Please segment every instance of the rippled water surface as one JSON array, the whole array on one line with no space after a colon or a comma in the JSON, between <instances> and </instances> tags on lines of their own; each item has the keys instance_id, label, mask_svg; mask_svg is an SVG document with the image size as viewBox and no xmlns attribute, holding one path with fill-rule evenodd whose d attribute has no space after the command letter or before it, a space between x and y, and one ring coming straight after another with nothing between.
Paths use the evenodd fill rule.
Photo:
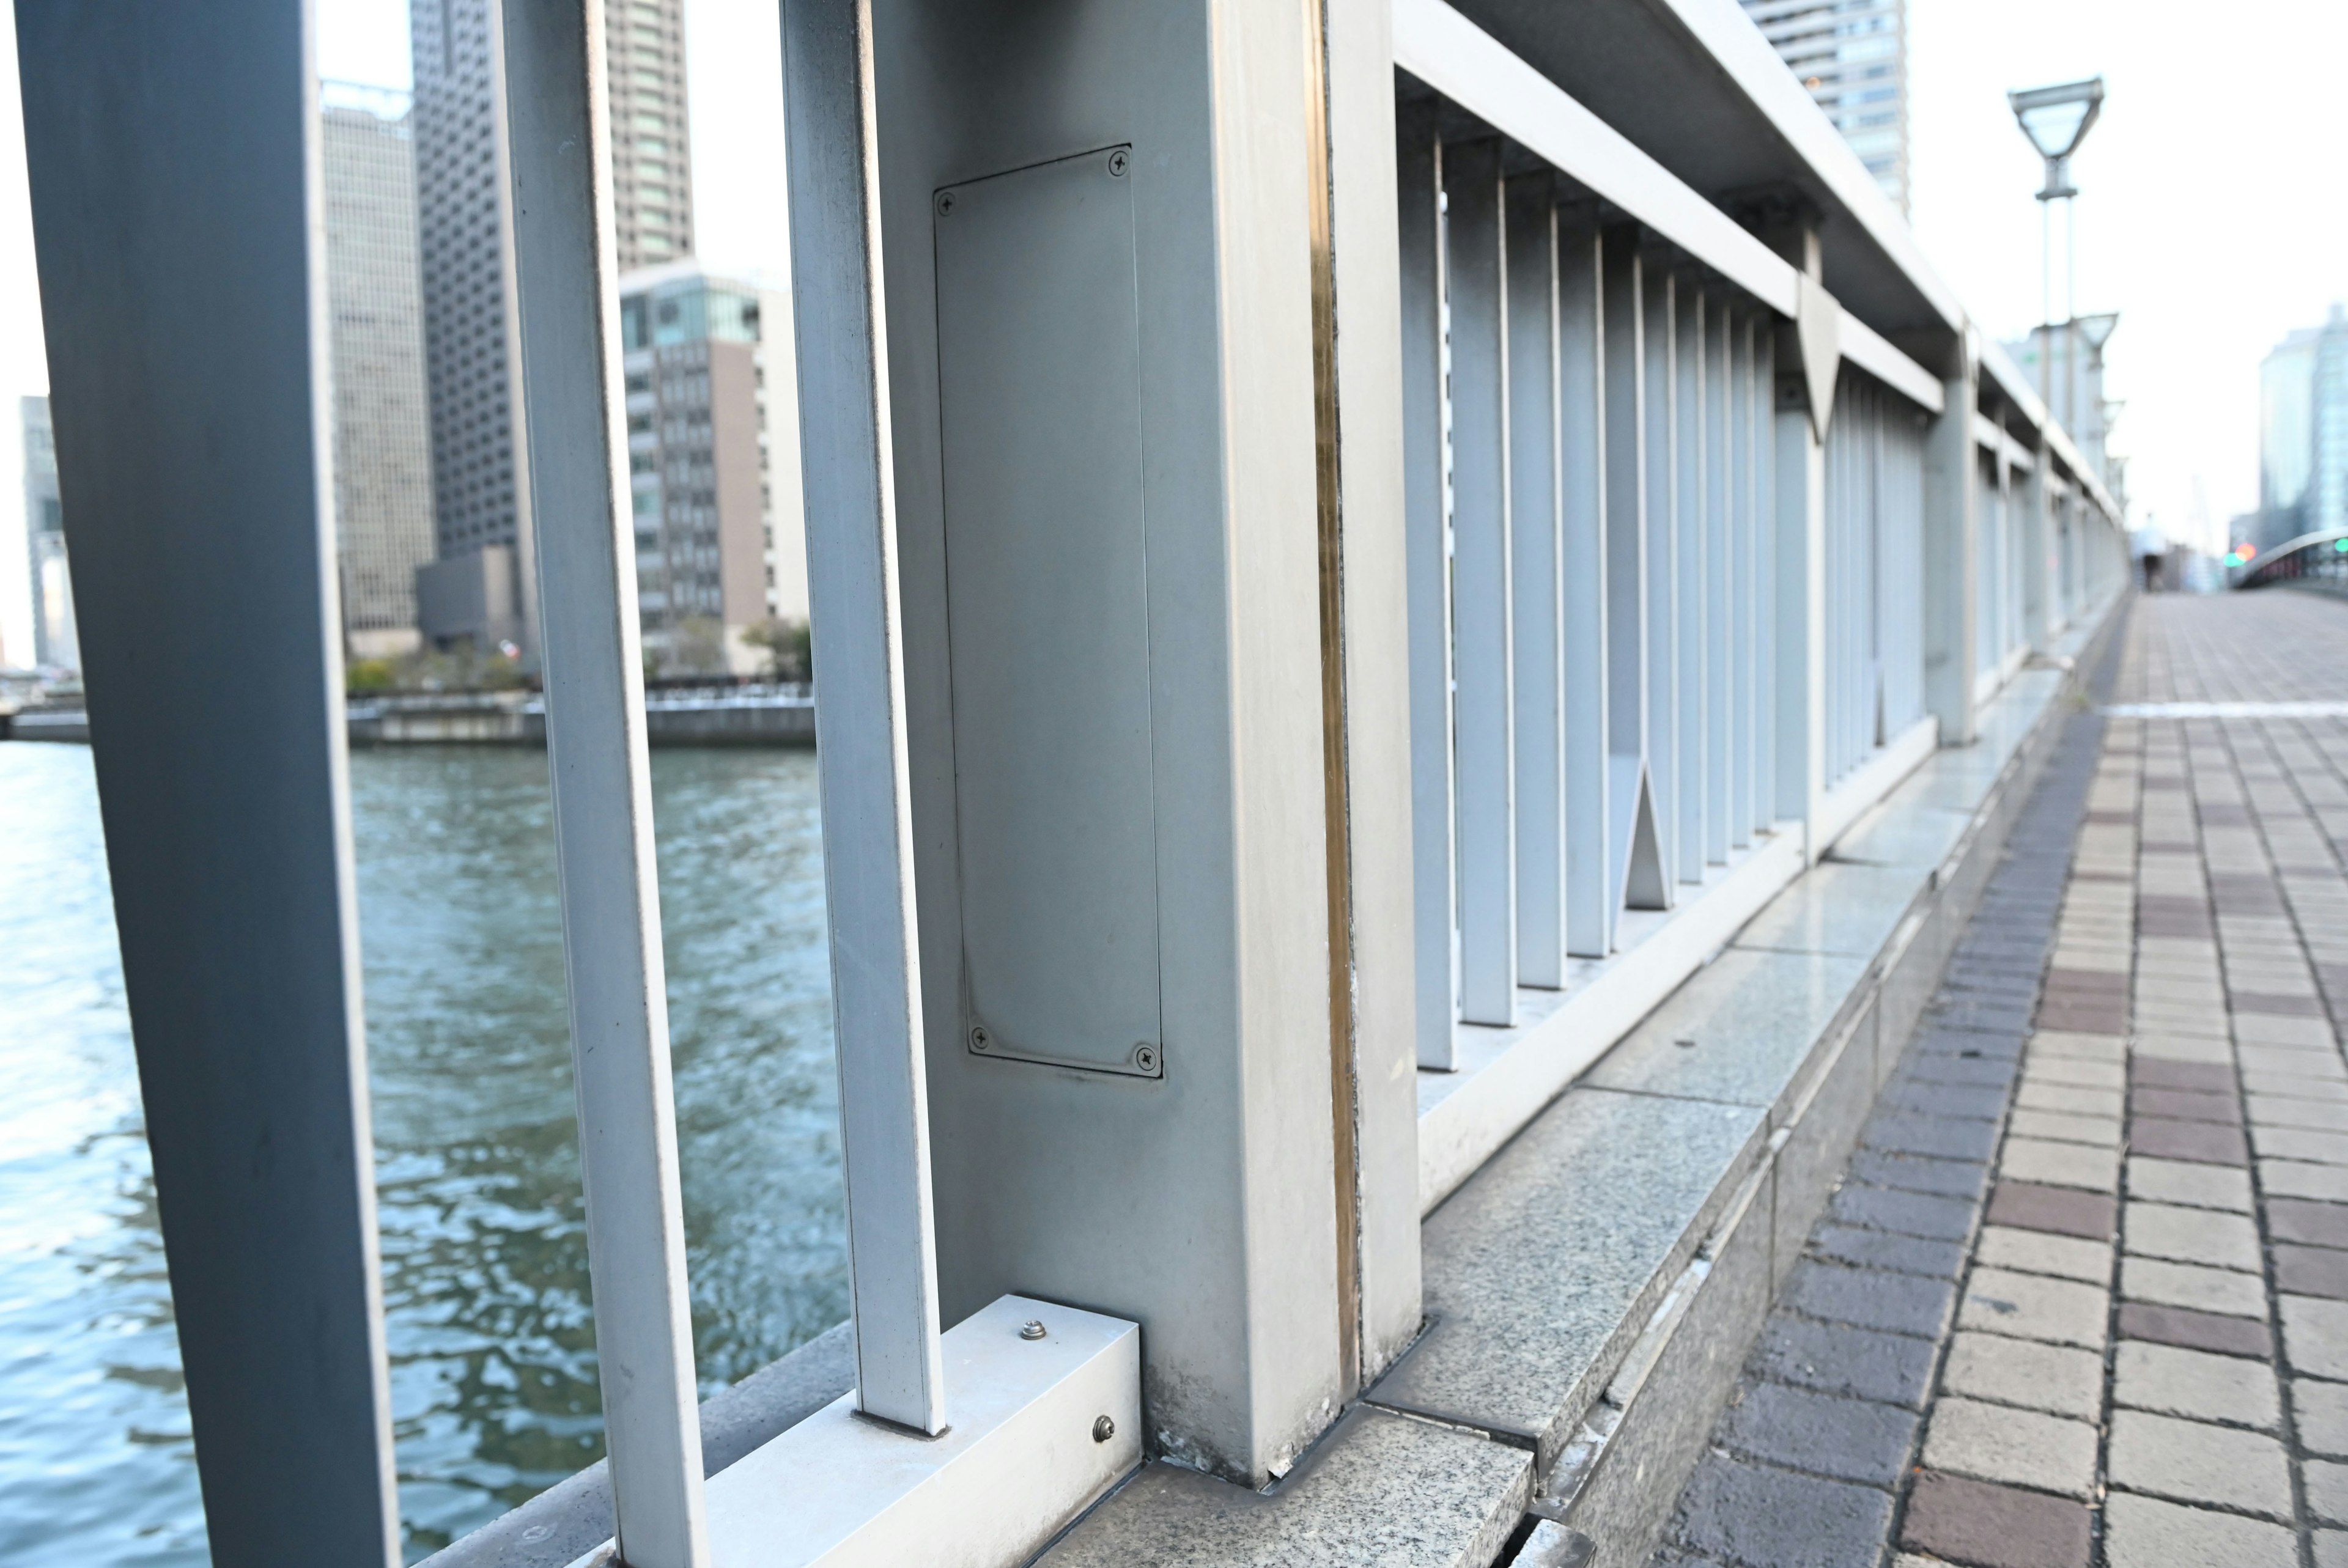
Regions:
<instances>
[{"instance_id":1,"label":"rippled water surface","mask_svg":"<svg viewBox=\"0 0 2348 1568\"><path fill-rule=\"evenodd\" d=\"M601 1449L544 755L495 747L357 753L352 775L397 1461L411 1561L600 1456ZM0 743L0 1562L20 1568L199 1565L208 1561L116 948L90 759L84 748ZM652 758L696 1344L705 1392L733 1380L847 1316L814 757L800 752L668 751Z\"/></svg>"}]
</instances>

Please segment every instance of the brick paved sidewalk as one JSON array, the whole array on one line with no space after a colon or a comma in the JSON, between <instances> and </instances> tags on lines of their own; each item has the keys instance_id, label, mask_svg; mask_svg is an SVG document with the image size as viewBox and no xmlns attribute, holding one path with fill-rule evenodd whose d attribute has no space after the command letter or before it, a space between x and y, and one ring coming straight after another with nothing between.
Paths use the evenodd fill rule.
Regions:
<instances>
[{"instance_id":1,"label":"brick paved sidewalk","mask_svg":"<svg viewBox=\"0 0 2348 1568\"><path fill-rule=\"evenodd\" d=\"M1658 1563L1768 1568L1951 1563L1986 1568L2348 1568L2348 1076L2333 1020L2348 1013L2348 718L2191 718L2075 716L1828 1213L1813 1235L1686 1491ZM2142 600L2135 609L2114 702L2348 700L2348 606L2283 590L2249 597Z\"/></svg>"}]
</instances>

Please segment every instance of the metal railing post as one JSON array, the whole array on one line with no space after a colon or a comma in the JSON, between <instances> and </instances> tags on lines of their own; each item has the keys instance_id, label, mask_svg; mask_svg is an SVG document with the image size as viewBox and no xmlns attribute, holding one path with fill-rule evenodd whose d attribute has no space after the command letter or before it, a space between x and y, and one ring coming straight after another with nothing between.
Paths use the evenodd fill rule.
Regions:
<instances>
[{"instance_id":1,"label":"metal railing post","mask_svg":"<svg viewBox=\"0 0 2348 1568\"><path fill-rule=\"evenodd\" d=\"M1345 807L1350 883L1354 1106L1358 1125L1359 1378L1375 1379L1416 1339L1423 1321L1417 1159L1416 1025L1409 643L1391 631L1407 621L1400 276L1397 267L1396 155L1391 15L1383 6L1334 5L1324 11L1334 318L1343 625L1387 630L1386 636L1355 631L1344 638Z\"/></svg>"},{"instance_id":2,"label":"metal railing post","mask_svg":"<svg viewBox=\"0 0 2348 1568\"><path fill-rule=\"evenodd\" d=\"M1441 203L1444 154L1429 106L1409 106L1397 112L1397 167L1402 339L1405 534L1411 728L1417 1065L1449 1071L1456 1062L1453 1028L1457 1016L1455 820L1452 767L1451 606L1445 464L1444 243Z\"/></svg>"},{"instance_id":3,"label":"metal railing post","mask_svg":"<svg viewBox=\"0 0 2348 1568\"><path fill-rule=\"evenodd\" d=\"M817 720L860 1409L869 1415L930 1434L946 1426L916 911L884 300L870 0L784 0L781 14L798 365L811 614L820 684Z\"/></svg>"},{"instance_id":4,"label":"metal railing post","mask_svg":"<svg viewBox=\"0 0 2348 1568\"><path fill-rule=\"evenodd\" d=\"M222 0L198 7L108 0L26 0L15 8L26 148L62 499L116 924L211 1560L245 1568L398 1563L350 825L331 479L320 130L310 6L289 0Z\"/></svg>"},{"instance_id":5,"label":"metal railing post","mask_svg":"<svg viewBox=\"0 0 2348 1568\"><path fill-rule=\"evenodd\" d=\"M1924 584L1924 664L1926 709L1939 719L1941 745L1969 745L1975 736L1974 677L1979 665L1977 646L1980 544L1978 537L1978 466L1974 421L1979 397L1979 355L1969 336L1955 350L1960 362L1944 382L1944 411L1935 419L1925 446Z\"/></svg>"},{"instance_id":6,"label":"metal railing post","mask_svg":"<svg viewBox=\"0 0 2348 1568\"><path fill-rule=\"evenodd\" d=\"M698 1568L708 1561L701 1447L670 1062L635 583L635 543L629 487L601 0L505 0L501 18L528 467L534 505L547 733L596 1334L619 1554L633 1568Z\"/></svg>"},{"instance_id":7,"label":"metal railing post","mask_svg":"<svg viewBox=\"0 0 2348 1568\"><path fill-rule=\"evenodd\" d=\"M1774 508L1776 810L1805 824L1807 856L1814 862L1822 851L1816 831L1825 788L1828 708L1827 540L1828 537L1826 447L1814 420L1798 347L1781 343L1790 327L1781 331L1774 392Z\"/></svg>"},{"instance_id":8,"label":"metal railing post","mask_svg":"<svg viewBox=\"0 0 2348 1568\"><path fill-rule=\"evenodd\" d=\"M1725 297L1708 300L1701 351L1704 365L1704 420L1705 428L1704 531L1705 579L1706 767L1704 849L1706 861L1725 864L1732 842L1744 836L1731 825L1739 814L1733 808L1740 766L1736 726L1745 711L1734 680L1743 662L1734 656L1743 632L1735 588L1747 580L1736 550L1730 510L1731 479L1736 460L1729 431L1730 339L1729 313Z\"/></svg>"}]
</instances>

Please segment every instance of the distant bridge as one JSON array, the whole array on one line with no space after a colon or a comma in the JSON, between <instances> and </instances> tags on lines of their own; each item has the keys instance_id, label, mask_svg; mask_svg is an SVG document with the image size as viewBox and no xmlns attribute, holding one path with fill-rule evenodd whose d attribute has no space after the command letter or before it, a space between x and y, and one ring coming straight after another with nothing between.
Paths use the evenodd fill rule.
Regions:
<instances>
[{"instance_id":1,"label":"distant bridge","mask_svg":"<svg viewBox=\"0 0 2348 1568\"><path fill-rule=\"evenodd\" d=\"M2232 584L2238 589L2258 589L2282 583L2301 583L2348 593L2348 531L2335 530L2302 535L2255 557Z\"/></svg>"}]
</instances>

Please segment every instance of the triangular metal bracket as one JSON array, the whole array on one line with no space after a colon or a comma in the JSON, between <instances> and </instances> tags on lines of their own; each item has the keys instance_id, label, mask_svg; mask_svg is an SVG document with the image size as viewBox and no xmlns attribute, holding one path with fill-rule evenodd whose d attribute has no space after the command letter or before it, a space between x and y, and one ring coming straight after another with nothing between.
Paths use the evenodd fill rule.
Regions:
<instances>
[{"instance_id":1,"label":"triangular metal bracket","mask_svg":"<svg viewBox=\"0 0 2348 1568\"><path fill-rule=\"evenodd\" d=\"M1622 880L1617 884L1618 907L1655 910L1671 908L1671 887L1663 872L1659 832L1650 778L1643 758L1618 755L1609 759L1614 776L1611 793L1616 813L1612 839Z\"/></svg>"},{"instance_id":2,"label":"triangular metal bracket","mask_svg":"<svg viewBox=\"0 0 2348 1568\"><path fill-rule=\"evenodd\" d=\"M1796 325L1813 426L1817 438L1823 444L1831 421L1839 362L1839 305L1815 278L1805 272L1797 274L1799 286Z\"/></svg>"}]
</instances>

